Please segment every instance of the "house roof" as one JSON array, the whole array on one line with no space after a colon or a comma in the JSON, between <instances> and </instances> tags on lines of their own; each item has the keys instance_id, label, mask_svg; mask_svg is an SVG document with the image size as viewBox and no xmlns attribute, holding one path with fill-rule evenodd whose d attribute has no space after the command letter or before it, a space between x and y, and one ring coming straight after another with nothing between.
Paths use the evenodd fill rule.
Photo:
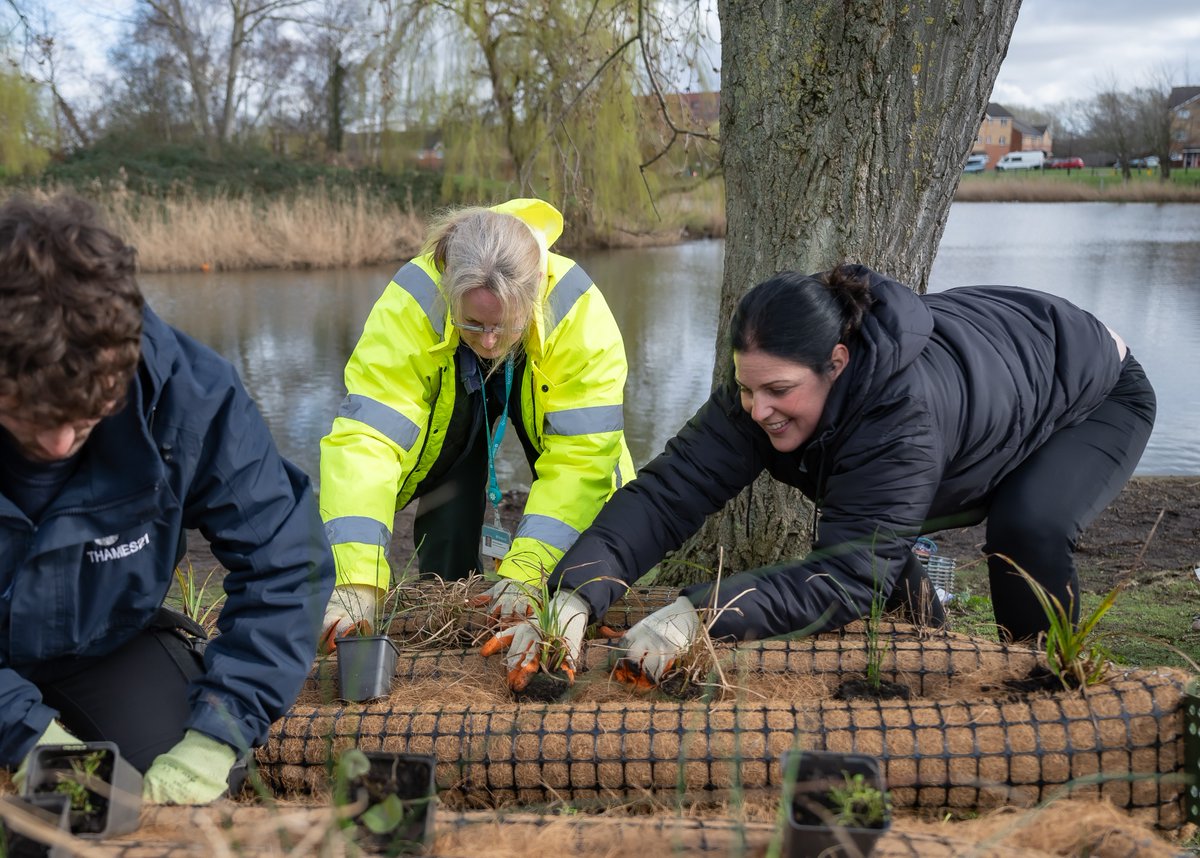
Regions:
<instances>
[{"instance_id":1,"label":"house roof","mask_svg":"<svg viewBox=\"0 0 1200 858\"><path fill-rule=\"evenodd\" d=\"M1011 113L1000 105L996 103L989 102L985 110L985 116L993 118L1008 117L1012 117Z\"/></svg>"},{"instance_id":2,"label":"house roof","mask_svg":"<svg viewBox=\"0 0 1200 858\"><path fill-rule=\"evenodd\" d=\"M1168 108L1173 110L1199 98L1200 98L1200 86L1187 86L1183 87L1173 87L1168 100Z\"/></svg>"}]
</instances>

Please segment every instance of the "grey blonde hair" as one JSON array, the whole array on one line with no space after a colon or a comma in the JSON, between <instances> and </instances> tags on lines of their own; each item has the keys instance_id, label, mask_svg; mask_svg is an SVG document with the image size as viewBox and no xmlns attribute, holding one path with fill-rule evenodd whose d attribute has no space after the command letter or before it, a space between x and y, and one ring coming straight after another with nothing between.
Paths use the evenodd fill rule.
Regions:
<instances>
[{"instance_id":1,"label":"grey blonde hair","mask_svg":"<svg viewBox=\"0 0 1200 858\"><path fill-rule=\"evenodd\" d=\"M542 273L542 251L529 226L517 217L480 207L469 207L450 212L431 225L424 252L431 254L436 268L442 275L442 284L453 316L458 319L465 295L475 288L486 288L496 296L504 309L504 327L513 328L529 325L540 292ZM523 337L514 342L514 350L520 346Z\"/></svg>"}]
</instances>

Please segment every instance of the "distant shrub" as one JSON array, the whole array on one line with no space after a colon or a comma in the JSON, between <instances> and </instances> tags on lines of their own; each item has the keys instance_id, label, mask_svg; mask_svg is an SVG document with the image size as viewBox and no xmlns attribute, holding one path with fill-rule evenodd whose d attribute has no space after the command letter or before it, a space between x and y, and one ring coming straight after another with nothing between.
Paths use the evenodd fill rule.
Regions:
<instances>
[{"instance_id":1,"label":"distant shrub","mask_svg":"<svg viewBox=\"0 0 1200 858\"><path fill-rule=\"evenodd\" d=\"M137 138L121 136L107 138L51 164L37 176L13 183L19 186L68 187L104 192L120 190L161 199L183 196L212 197L247 194L264 197L283 197L324 187L336 193L366 191L403 206L410 201L417 211L429 211L441 205L441 173L414 169L391 172L369 167L349 168L283 158L259 147L230 147L218 158L210 157L199 144L146 143Z\"/></svg>"}]
</instances>

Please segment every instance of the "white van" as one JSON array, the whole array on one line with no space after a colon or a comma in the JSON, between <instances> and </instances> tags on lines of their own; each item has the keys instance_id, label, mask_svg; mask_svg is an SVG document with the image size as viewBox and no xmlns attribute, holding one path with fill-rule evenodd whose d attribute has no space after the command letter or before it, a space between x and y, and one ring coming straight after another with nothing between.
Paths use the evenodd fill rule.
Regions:
<instances>
[{"instance_id":1,"label":"white van","mask_svg":"<svg viewBox=\"0 0 1200 858\"><path fill-rule=\"evenodd\" d=\"M1031 169L1043 169L1045 161L1045 153L1039 150L1029 150L1031 151L1010 152L1002 156L995 166L996 171Z\"/></svg>"}]
</instances>

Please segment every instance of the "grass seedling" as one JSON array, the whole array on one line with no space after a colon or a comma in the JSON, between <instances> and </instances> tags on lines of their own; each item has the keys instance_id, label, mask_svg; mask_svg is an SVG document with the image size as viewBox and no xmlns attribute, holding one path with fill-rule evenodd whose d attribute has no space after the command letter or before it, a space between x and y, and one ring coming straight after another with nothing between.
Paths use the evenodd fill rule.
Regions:
<instances>
[{"instance_id":1,"label":"grass seedling","mask_svg":"<svg viewBox=\"0 0 1200 858\"><path fill-rule=\"evenodd\" d=\"M105 751L95 751L82 757L72 757L70 760L71 772L57 772L58 782L54 788L55 792L68 796L72 811L88 814L94 813L97 809L92 799L96 792L96 785L100 779L98 773L105 756Z\"/></svg>"},{"instance_id":2,"label":"grass seedling","mask_svg":"<svg viewBox=\"0 0 1200 858\"><path fill-rule=\"evenodd\" d=\"M216 629L216 621L226 597L224 593L214 599L210 599L209 586L213 576L218 571L216 567L209 571L201 583L197 584L197 575L191 562L188 558L185 569L181 566L177 566L174 571L174 578L179 591L178 599L180 612L203 628L211 637Z\"/></svg>"},{"instance_id":3,"label":"grass seedling","mask_svg":"<svg viewBox=\"0 0 1200 858\"><path fill-rule=\"evenodd\" d=\"M872 828L881 826L886 818L888 808L887 795L873 783L868 780L864 774L843 772L844 785L831 787L828 793L837 824L847 827L858 828Z\"/></svg>"},{"instance_id":4,"label":"grass seedling","mask_svg":"<svg viewBox=\"0 0 1200 858\"><path fill-rule=\"evenodd\" d=\"M872 594L869 613L865 621L865 637L867 653L866 676L867 685L877 693L881 690L883 681L882 676L882 663L888 645L879 631L886 600L882 591L882 576L873 573Z\"/></svg>"},{"instance_id":5,"label":"grass seedling","mask_svg":"<svg viewBox=\"0 0 1200 858\"><path fill-rule=\"evenodd\" d=\"M1090 613L1076 626L1072 621L1070 609L1046 589L1008 556L999 553L997 556L1009 563L1024 580L1033 592L1044 612L1048 623L1048 630L1040 637L1049 668L1065 689L1086 688L1103 681L1113 656L1102 641L1102 635L1096 632L1096 625L1112 607L1125 584L1120 583L1107 593Z\"/></svg>"}]
</instances>

